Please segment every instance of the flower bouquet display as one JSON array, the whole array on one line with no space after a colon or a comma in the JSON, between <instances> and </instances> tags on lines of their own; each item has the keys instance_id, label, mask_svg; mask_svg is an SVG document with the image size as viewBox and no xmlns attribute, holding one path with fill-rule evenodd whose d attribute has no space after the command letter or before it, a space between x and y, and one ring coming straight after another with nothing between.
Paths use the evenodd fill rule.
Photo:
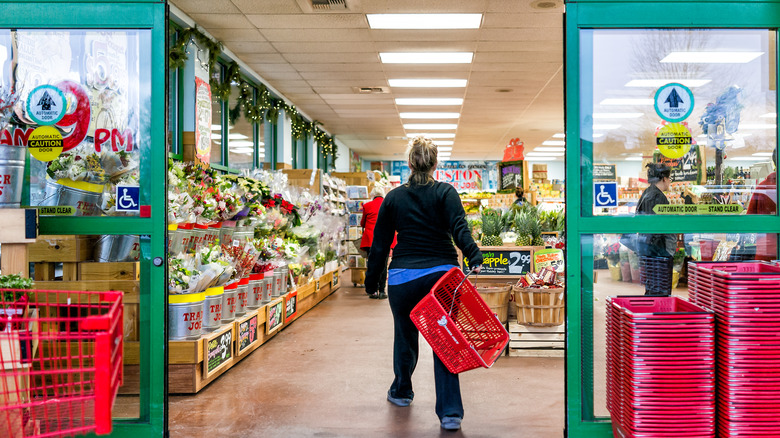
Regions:
<instances>
[{"instance_id":1,"label":"flower bouquet display","mask_svg":"<svg viewBox=\"0 0 780 438\"><path fill-rule=\"evenodd\" d=\"M614 281L621 281L620 253L620 245L619 241L614 243L610 244L605 247L605 256L607 260L611 278Z\"/></svg>"}]
</instances>

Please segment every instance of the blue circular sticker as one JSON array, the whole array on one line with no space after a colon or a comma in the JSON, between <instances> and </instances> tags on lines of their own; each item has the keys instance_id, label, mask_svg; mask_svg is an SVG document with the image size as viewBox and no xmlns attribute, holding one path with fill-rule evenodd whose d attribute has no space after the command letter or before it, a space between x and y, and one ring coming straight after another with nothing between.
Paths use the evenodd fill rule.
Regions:
<instances>
[{"instance_id":1,"label":"blue circular sticker","mask_svg":"<svg viewBox=\"0 0 780 438\"><path fill-rule=\"evenodd\" d=\"M35 88L29 93L26 104L27 116L40 125L53 125L62 119L66 112L67 108L67 101L62 91L54 85L42 85Z\"/></svg>"},{"instance_id":2,"label":"blue circular sticker","mask_svg":"<svg viewBox=\"0 0 780 438\"><path fill-rule=\"evenodd\" d=\"M670 83L659 88L655 95L654 102L655 111L661 118L669 122L674 123L682 121L689 117L692 112L694 105L694 96L690 89L683 85L678 83Z\"/></svg>"}]
</instances>

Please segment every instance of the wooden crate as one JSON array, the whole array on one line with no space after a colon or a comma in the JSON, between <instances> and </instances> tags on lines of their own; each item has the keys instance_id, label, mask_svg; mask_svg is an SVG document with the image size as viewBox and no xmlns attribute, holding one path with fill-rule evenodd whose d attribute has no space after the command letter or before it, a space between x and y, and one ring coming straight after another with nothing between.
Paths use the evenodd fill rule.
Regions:
<instances>
[{"instance_id":1,"label":"wooden crate","mask_svg":"<svg viewBox=\"0 0 780 438\"><path fill-rule=\"evenodd\" d=\"M124 280L79 280L77 281L34 281L34 288L41 290L90 291L124 291L123 304L139 304L140 287L138 281ZM55 299L62 303L67 303L69 296L66 294L57 294L56 298L52 297L48 297L53 303ZM79 295L74 294L72 299L77 300ZM96 303L97 297L92 297L91 300Z\"/></svg>"},{"instance_id":2,"label":"wooden crate","mask_svg":"<svg viewBox=\"0 0 780 438\"><path fill-rule=\"evenodd\" d=\"M563 325L554 327L528 327L511 321L508 326L510 335L509 350L509 356L518 357L563 357L565 350L565 330Z\"/></svg>"},{"instance_id":3,"label":"wooden crate","mask_svg":"<svg viewBox=\"0 0 780 438\"><path fill-rule=\"evenodd\" d=\"M289 185L304 188L315 194L321 194L322 171L319 169L283 169L282 172L287 175Z\"/></svg>"},{"instance_id":4,"label":"wooden crate","mask_svg":"<svg viewBox=\"0 0 780 438\"><path fill-rule=\"evenodd\" d=\"M89 260L93 258L94 245L95 241L94 236L78 235L44 235L37 238L36 242L27 246L29 262L80 262Z\"/></svg>"},{"instance_id":5,"label":"wooden crate","mask_svg":"<svg viewBox=\"0 0 780 438\"><path fill-rule=\"evenodd\" d=\"M64 281L74 281L79 280L78 262L61 262L62 272L62 276L59 278L56 277L57 262L35 262L33 265L33 277L35 281L54 281L58 279Z\"/></svg>"},{"instance_id":6,"label":"wooden crate","mask_svg":"<svg viewBox=\"0 0 780 438\"><path fill-rule=\"evenodd\" d=\"M83 280L130 280L137 281L140 277L140 262L84 262L78 264L78 279Z\"/></svg>"}]
</instances>

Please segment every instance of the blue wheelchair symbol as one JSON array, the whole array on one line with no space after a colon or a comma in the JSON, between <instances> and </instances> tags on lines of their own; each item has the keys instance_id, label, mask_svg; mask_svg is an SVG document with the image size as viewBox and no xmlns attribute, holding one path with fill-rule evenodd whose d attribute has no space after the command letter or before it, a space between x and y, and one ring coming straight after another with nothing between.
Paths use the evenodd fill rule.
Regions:
<instances>
[{"instance_id":1,"label":"blue wheelchair symbol","mask_svg":"<svg viewBox=\"0 0 780 438\"><path fill-rule=\"evenodd\" d=\"M618 207L617 190L617 182L598 182L594 184L594 207Z\"/></svg>"},{"instance_id":2,"label":"blue wheelchair symbol","mask_svg":"<svg viewBox=\"0 0 780 438\"><path fill-rule=\"evenodd\" d=\"M122 186L120 185L116 187L116 211L121 212L136 212L140 210L140 187L136 186Z\"/></svg>"}]
</instances>

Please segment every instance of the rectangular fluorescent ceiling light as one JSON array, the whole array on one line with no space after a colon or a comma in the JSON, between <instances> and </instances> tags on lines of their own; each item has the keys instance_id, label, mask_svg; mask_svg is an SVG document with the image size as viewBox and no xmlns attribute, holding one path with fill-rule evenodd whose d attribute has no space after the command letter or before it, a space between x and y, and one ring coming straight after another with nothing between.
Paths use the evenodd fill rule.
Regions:
<instances>
[{"instance_id":1,"label":"rectangular fluorescent ceiling light","mask_svg":"<svg viewBox=\"0 0 780 438\"><path fill-rule=\"evenodd\" d=\"M552 136L554 138L564 138L566 137L565 133L557 133Z\"/></svg>"},{"instance_id":2,"label":"rectangular fluorescent ceiling light","mask_svg":"<svg viewBox=\"0 0 780 438\"><path fill-rule=\"evenodd\" d=\"M773 113L772 112L759 116L762 118L775 118L777 117L777 113Z\"/></svg>"},{"instance_id":3,"label":"rectangular fluorescent ceiling light","mask_svg":"<svg viewBox=\"0 0 780 438\"><path fill-rule=\"evenodd\" d=\"M630 119L643 117L644 113L636 113L626 112L624 113L593 113L592 115L593 119Z\"/></svg>"},{"instance_id":4,"label":"rectangular fluorescent ceiling light","mask_svg":"<svg viewBox=\"0 0 780 438\"><path fill-rule=\"evenodd\" d=\"M238 148L234 148L230 149L231 152L240 154L244 154L249 153L250 155L253 151L253 148L247 147L240 147Z\"/></svg>"},{"instance_id":5,"label":"rectangular fluorescent ceiling light","mask_svg":"<svg viewBox=\"0 0 780 438\"><path fill-rule=\"evenodd\" d=\"M426 137L431 139L440 138L455 138L456 133L408 133L406 137L411 138L419 136Z\"/></svg>"},{"instance_id":6,"label":"rectangular fluorescent ceiling light","mask_svg":"<svg viewBox=\"0 0 780 438\"><path fill-rule=\"evenodd\" d=\"M752 157L744 156L740 156L738 157L728 157L728 160L741 161L758 161L762 160L762 157Z\"/></svg>"},{"instance_id":7,"label":"rectangular fluorescent ceiling light","mask_svg":"<svg viewBox=\"0 0 780 438\"><path fill-rule=\"evenodd\" d=\"M608 98L601 101L599 105L645 105L652 106L654 103L654 99L640 98Z\"/></svg>"},{"instance_id":8,"label":"rectangular fluorescent ceiling light","mask_svg":"<svg viewBox=\"0 0 780 438\"><path fill-rule=\"evenodd\" d=\"M423 106L427 105L434 106L460 106L463 102L463 98L396 98L395 101L397 105L419 105Z\"/></svg>"},{"instance_id":9,"label":"rectangular fluorescent ceiling light","mask_svg":"<svg viewBox=\"0 0 780 438\"><path fill-rule=\"evenodd\" d=\"M550 156L548 157L562 156L565 154L564 153L544 152L529 152L525 154L525 155L533 157L542 156Z\"/></svg>"},{"instance_id":10,"label":"rectangular fluorescent ceiling light","mask_svg":"<svg viewBox=\"0 0 780 438\"><path fill-rule=\"evenodd\" d=\"M427 88L461 88L467 86L467 79L388 79L388 83L392 87Z\"/></svg>"},{"instance_id":11,"label":"rectangular fluorescent ceiling light","mask_svg":"<svg viewBox=\"0 0 780 438\"><path fill-rule=\"evenodd\" d=\"M565 141L555 140L547 140L542 143L543 146L565 146L566 144L566 142Z\"/></svg>"},{"instance_id":12,"label":"rectangular fluorescent ceiling light","mask_svg":"<svg viewBox=\"0 0 780 438\"><path fill-rule=\"evenodd\" d=\"M704 51L692 51L690 52L672 52L660 61L662 63L712 63L716 64L729 63L747 63L755 59L764 54L764 52L750 52L746 51L740 52L712 51L708 52Z\"/></svg>"},{"instance_id":13,"label":"rectangular fluorescent ceiling light","mask_svg":"<svg viewBox=\"0 0 780 438\"><path fill-rule=\"evenodd\" d=\"M413 119L455 119L459 118L460 114L451 112L437 112L439 113L431 112L400 112L400 118Z\"/></svg>"},{"instance_id":14,"label":"rectangular fluorescent ceiling light","mask_svg":"<svg viewBox=\"0 0 780 438\"><path fill-rule=\"evenodd\" d=\"M443 13L439 14L366 14L370 29L479 29L482 18L482 14L457 13Z\"/></svg>"},{"instance_id":15,"label":"rectangular fluorescent ceiling light","mask_svg":"<svg viewBox=\"0 0 780 438\"><path fill-rule=\"evenodd\" d=\"M752 154L753 156L760 157L769 157L773 155L773 153L771 152L759 152L761 153L756 153Z\"/></svg>"},{"instance_id":16,"label":"rectangular fluorescent ceiling light","mask_svg":"<svg viewBox=\"0 0 780 438\"><path fill-rule=\"evenodd\" d=\"M221 125L211 125L211 130L214 131L221 131Z\"/></svg>"},{"instance_id":17,"label":"rectangular fluorescent ceiling light","mask_svg":"<svg viewBox=\"0 0 780 438\"><path fill-rule=\"evenodd\" d=\"M249 137L239 133L230 133L232 134L228 134L228 139L231 140L239 140L248 139Z\"/></svg>"},{"instance_id":18,"label":"rectangular fluorescent ceiling light","mask_svg":"<svg viewBox=\"0 0 780 438\"><path fill-rule=\"evenodd\" d=\"M593 124L592 129L595 130L610 130L619 128L622 126L619 124Z\"/></svg>"},{"instance_id":19,"label":"rectangular fluorescent ceiling light","mask_svg":"<svg viewBox=\"0 0 780 438\"><path fill-rule=\"evenodd\" d=\"M420 64L448 64L453 63L464 64L471 63L473 59L473 52L381 52L379 55L382 63L397 63Z\"/></svg>"},{"instance_id":20,"label":"rectangular fluorescent ceiling light","mask_svg":"<svg viewBox=\"0 0 780 438\"><path fill-rule=\"evenodd\" d=\"M535 149L534 147L534 152L565 152L565 148L563 147L536 147Z\"/></svg>"},{"instance_id":21,"label":"rectangular fluorescent ceiling light","mask_svg":"<svg viewBox=\"0 0 780 438\"><path fill-rule=\"evenodd\" d=\"M670 83L679 83L690 88L700 87L712 81L709 79L634 79L625 84L626 87L648 87L657 88Z\"/></svg>"},{"instance_id":22,"label":"rectangular fluorescent ceiling light","mask_svg":"<svg viewBox=\"0 0 780 438\"><path fill-rule=\"evenodd\" d=\"M230 141L229 144L229 148L232 149L239 147L252 147L254 146L252 142L251 141L241 140L237 140L235 141Z\"/></svg>"},{"instance_id":23,"label":"rectangular fluorescent ceiling light","mask_svg":"<svg viewBox=\"0 0 780 438\"><path fill-rule=\"evenodd\" d=\"M403 127L407 130L423 129L426 130L453 130L457 128L457 124L404 124Z\"/></svg>"},{"instance_id":24,"label":"rectangular fluorescent ceiling light","mask_svg":"<svg viewBox=\"0 0 780 438\"><path fill-rule=\"evenodd\" d=\"M643 159L643 157L639 156L635 156L631 157L627 157L626 156L625 161L642 161Z\"/></svg>"},{"instance_id":25,"label":"rectangular fluorescent ceiling light","mask_svg":"<svg viewBox=\"0 0 780 438\"><path fill-rule=\"evenodd\" d=\"M606 134L602 133L594 133L593 135L592 133L592 138L599 138L604 136Z\"/></svg>"},{"instance_id":26,"label":"rectangular fluorescent ceiling light","mask_svg":"<svg viewBox=\"0 0 780 438\"><path fill-rule=\"evenodd\" d=\"M451 147L454 143L454 141L448 141L444 140L444 141L439 140L441 141L436 141L434 142L438 148L439 151L451 151L453 147Z\"/></svg>"}]
</instances>

